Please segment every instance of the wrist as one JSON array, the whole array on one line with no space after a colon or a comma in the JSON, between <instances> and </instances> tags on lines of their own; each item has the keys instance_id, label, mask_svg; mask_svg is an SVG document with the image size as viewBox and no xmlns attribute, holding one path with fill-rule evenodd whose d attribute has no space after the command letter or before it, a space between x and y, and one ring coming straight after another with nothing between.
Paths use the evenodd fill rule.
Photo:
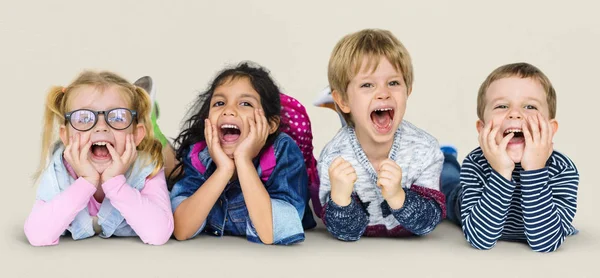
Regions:
<instances>
[{"instance_id":1,"label":"wrist","mask_svg":"<svg viewBox=\"0 0 600 278\"><path fill-rule=\"evenodd\" d=\"M406 195L403 188L400 188L399 192L387 199L386 200L391 209L396 210L397 210L403 207L405 200Z\"/></svg>"},{"instance_id":2,"label":"wrist","mask_svg":"<svg viewBox=\"0 0 600 278\"><path fill-rule=\"evenodd\" d=\"M226 167L228 168L222 167L217 167L213 175L215 175L221 178L228 180L232 177L235 171L235 167L230 167L232 168Z\"/></svg>"},{"instance_id":3,"label":"wrist","mask_svg":"<svg viewBox=\"0 0 600 278\"><path fill-rule=\"evenodd\" d=\"M334 203L341 207L344 207L350 205L351 201L351 194L337 194L332 190L331 194L331 198Z\"/></svg>"}]
</instances>

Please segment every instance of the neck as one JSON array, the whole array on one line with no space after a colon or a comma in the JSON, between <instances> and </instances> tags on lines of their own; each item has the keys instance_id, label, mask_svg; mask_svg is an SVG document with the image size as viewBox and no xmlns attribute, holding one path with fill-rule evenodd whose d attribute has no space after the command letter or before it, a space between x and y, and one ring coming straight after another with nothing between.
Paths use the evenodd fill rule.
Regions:
<instances>
[{"instance_id":1,"label":"neck","mask_svg":"<svg viewBox=\"0 0 600 278\"><path fill-rule=\"evenodd\" d=\"M389 157L389 154L395 137L391 137L391 139L385 142L377 142L373 140L368 136L361 135L355 128L357 138L362 149L375 170L377 171L381 162Z\"/></svg>"}]
</instances>

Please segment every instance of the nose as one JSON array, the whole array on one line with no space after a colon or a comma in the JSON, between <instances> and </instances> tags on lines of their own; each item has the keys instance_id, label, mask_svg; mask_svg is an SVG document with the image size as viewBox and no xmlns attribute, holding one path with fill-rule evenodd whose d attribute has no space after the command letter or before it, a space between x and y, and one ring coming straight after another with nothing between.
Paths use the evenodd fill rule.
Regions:
<instances>
[{"instance_id":1,"label":"nose","mask_svg":"<svg viewBox=\"0 0 600 278\"><path fill-rule=\"evenodd\" d=\"M107 132L108 130L109 129L103 114L98 114L98 117L96 125L94 128L94 131L97 132Z\"/></svg>"},{"instance_id":2,"label":"nose","mask_svg":"<svg viewBox=\"0 0 600 278\"><path fill-rule=\"evenodd\" d=\"M509 111L508 118L511 119L516 120L520 120L522 119L522 115L521 112L516 109L512 109Z\"/></svg>"},{"instance_id":3,"label":"nose","mask_svg":"<svg viewBox=\"0 0 600 278\"><path fill-rule=\"evenodd\" d=\"M236 116L237 113L236 112L235 108L230 105L227 105L223 110L223 116Z\"/></svg>"},{"instance_id":4,"label":"nose","mask_svg":"<svg viewBox=\"0 0 600 278\"><path fill-rule=\"evenodd\" d=\"M383 86L380 86L377 91L375 96L377 100L384 100L389 99L391 95L387 87Z\"/></svg>"}]
</instances>

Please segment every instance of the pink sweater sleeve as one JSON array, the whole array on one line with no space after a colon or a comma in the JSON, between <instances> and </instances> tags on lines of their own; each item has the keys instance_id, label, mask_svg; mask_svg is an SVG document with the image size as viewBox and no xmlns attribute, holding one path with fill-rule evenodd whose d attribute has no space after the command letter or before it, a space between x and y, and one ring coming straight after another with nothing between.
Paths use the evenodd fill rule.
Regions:
<instances>
[{"instance_id":1,"label":"pink sweater sleeve","mask_svg":"<svg viewBox=\"0 0 600 278\"><path fill-rule=\"evenodd\" d=\"M122 175L117 176L105 182L102 186L107 198L109 198L112 204L123 216L131 227L141 239L145 243L153 245L161 245L167 242L171 236L174 228L174 224L169 195L166 184L164 170L162 170L150 179L147 179L143 189L139 191L126 184L126 178Z\"/></svg>"},{"instance_id":2,"label":"pink sweater sleeve","mask_svg":"<svg viewBox=\"0 0 600 278\"><path fill-rule=\"evenodd\" d=\"M96 187L83 178L78 178L72 185L48 202L37 200L25 223L24 230L26 236L31 245L36 246L41 246L54 245L58 244L60 236L68 227L80 211L84 209L93 195L96 191Z\"/></svg>"}]
</instances>

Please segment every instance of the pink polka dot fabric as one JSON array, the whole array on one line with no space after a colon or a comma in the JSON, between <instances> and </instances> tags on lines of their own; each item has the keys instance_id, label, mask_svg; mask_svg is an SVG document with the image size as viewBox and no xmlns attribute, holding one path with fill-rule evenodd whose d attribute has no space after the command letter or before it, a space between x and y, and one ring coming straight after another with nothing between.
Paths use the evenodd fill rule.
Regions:
<instances>
[{"instance_id":1,"label":"pink polka dot fabric","mask_svg":"<svg viewBox=\"0 0 600 278\"><path fill-rule=\"evenodd\" d=\"M299 101L285 94L281 93L280 98L282 108L281 113L281 120L280 130L292 137L299 147L302 152L308 173L309 179L309 189L313 203L313 207L318 216L320 215L321 207L318 197L319 180L316 165L316 159L314 158L313 151L314 148L312 144L313 137L311 129L311 123L305 108Z\"/></svg>"}]
</instances>

